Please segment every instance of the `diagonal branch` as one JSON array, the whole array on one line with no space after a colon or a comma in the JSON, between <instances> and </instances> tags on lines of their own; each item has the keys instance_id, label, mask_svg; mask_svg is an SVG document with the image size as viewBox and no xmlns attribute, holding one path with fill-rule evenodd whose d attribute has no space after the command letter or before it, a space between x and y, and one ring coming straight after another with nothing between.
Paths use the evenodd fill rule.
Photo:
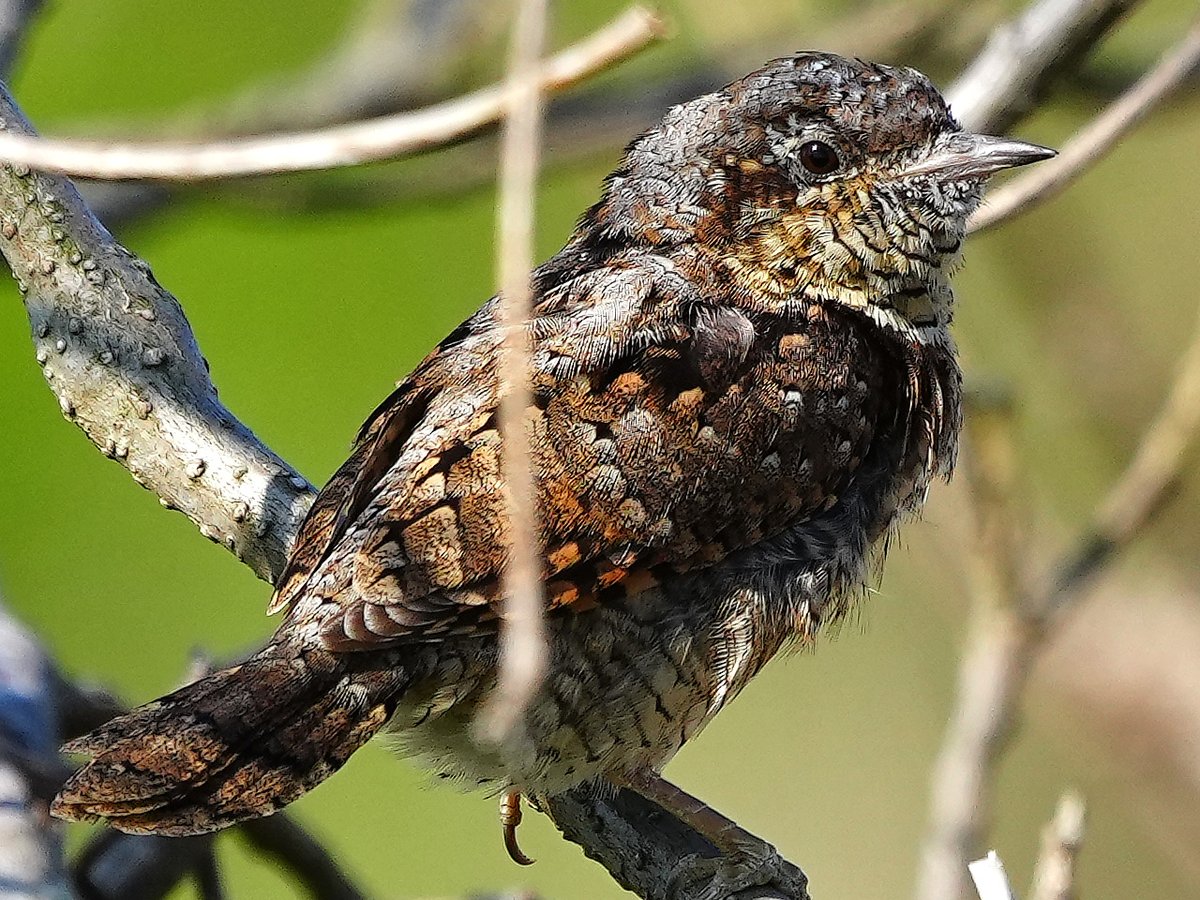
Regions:
<instances>
[{"instance_id":1,"label":"diagonal branch","mask_svg":"<svg viewBox=\"0 0 1200 900\"><path fill-rule=\"evenodd\" d=\"M970 220L967 227L970 233L985 231L1055 196L1101 159L1156 106L1183 84L1200 63L1200 20L1198 18L1180 42L1166 52L1156 65L1061 148L1057 157L1006 184L988 197L988 202Z\"/></svg>"},{"instance_id":2,"label":"diagonal branch","mask_svg":"<svg viewBox=\"0 0 1200 900\"><path fill-rule=\"evenodd\" d=\"M130 142L49 140L25 134L0 134L0 159L44 171L105 180L137 179L195 181L346 167L422 153L460 140L499 120L510 106L507 88L494 86L424 109L311 131L197 144L142 145ZM645 8L636 5L590 37L547 60L540 77L541 88L548 92L563 90L633 54L663 35L663 23Z\"/></svg>"},{"instance_id":3,"label":"diagonal branch","mask_svg":"<svg viewBox=\"0 0 1200 900\"><path fill-rule=\"evenodd\" d=\"M994 30L985 47L945 93L952 109L968 130L984 132L1003 132L1032 109L1060 73L1073 69L1080 59L1089 52L1118 20L1136 4L1138 0L1035 0L1015 19Z\"/></svg>"},{"instance_id":4,"label":"diagonal branch","mask_svg":"<svg viewBox=\"0 0 1200 900\"><path fill-rule=\"evenodd\" d=\"M189 325L177 300L157 283L146 264L119 245L89 212L73 185L62 179L31 174L28 170L0 167L0 247L20 287L33 331L37 358L62 410L105 455L124 464L136 481L159 496L164 506L181 510L212 540L222 543L263 578L271 581L283 567L292 539L315 494L309 482L260 442L220 401ZM0 94L0 122L8 135L33 133L11 98L5 93Z\"/></svg>"}]
</instances>

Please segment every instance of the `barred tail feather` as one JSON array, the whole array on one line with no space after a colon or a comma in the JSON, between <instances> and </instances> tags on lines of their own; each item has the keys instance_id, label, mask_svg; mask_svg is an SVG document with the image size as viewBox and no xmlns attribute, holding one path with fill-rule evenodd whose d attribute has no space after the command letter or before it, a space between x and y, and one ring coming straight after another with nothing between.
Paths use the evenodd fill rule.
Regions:
<instances>
[{"instance_id":1,"label":"barred tail feather","mask_svg":"<svg viewBox=\"0 0 1200 900\"><path fill-rule=\"evenodd\" d=\"M89 754L94 758L69 779L55 800L51 812L62 819L81 820L104 818L121 831L179 836L213 831L247 819L268 815L294 800L334 772L387 721L407 681L401 669L366 666L362 657L335 656L325 651L272 645L241 665L224 669L114 720L63 747L66 752Z\"/></svg>"}]
</instances>

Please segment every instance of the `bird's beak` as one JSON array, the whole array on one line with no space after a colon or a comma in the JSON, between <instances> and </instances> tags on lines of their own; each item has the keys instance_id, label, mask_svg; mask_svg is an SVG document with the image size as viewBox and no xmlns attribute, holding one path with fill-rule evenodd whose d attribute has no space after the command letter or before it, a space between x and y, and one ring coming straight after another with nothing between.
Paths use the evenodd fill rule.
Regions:
<instances>
[{"instance_id":1,"label":"bird's beak","mask_svg":"<svg viewBox=\"0 0 1200 900\"><path fill-rule=\"evenodd\" d=\"M923 175L937 175L947 181L974 179L982 179L1004 169L1025 165L1056 156L1058 151L1035 144L1001 137L963 132L958 132L946 136L936 142L932 153L900 173L900 177Z\"/></svg>"}]
</instances>

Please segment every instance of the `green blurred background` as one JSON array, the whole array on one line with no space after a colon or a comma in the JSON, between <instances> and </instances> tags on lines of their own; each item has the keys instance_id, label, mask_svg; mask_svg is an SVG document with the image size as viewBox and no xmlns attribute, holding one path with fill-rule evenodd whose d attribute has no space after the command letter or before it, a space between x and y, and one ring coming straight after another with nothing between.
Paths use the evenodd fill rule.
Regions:
<instances>
[{"instance_id":1,"label":"green blurred background","mask_svg":"<svg viewBox=\"0 0 1200 900\"><path fill-rule=\"evenodd\" d=\"M113 227L183 302L227 405L316 484L333 472L361 420L427 350L492 292L493 189L478 167L491 164L488 144L370 171L183 193L157 213ZM1017 394L1024 497L1047 548L1064 545L1123 463L1159 399L1195 321L1200 279L1199 104L1185 90L1066 195L1011 226L970 242L959 288L958 338L971 376L1008 379ZM776 662L667 769L673 779L768 839L804 867L821 899L909 896L928 808L928 774L948 712L964 621L961 487L937 487L924 522L908 528L863 615L813 653ZM0 309L0 589L71 673L97 679L139 703L175 685L194 646L220 656L241 652L269 633L268 587L104 458L61 415L38 370L17 292ZM1001 775L992 840L1018 884L1026 884L1041 828L1063 787L1078 786L1089 802L1090 820L1081 873L1082 897L1176 900L1200 895L1189 835L1197 834L1195 788L1129 747L1125 731L1063 686L1081 658L1096 670L1140 613L1140 590L1192 605L1198 541L1194 476L1183 495L1114 576L1111 621L1066 646L1038 677ZM249 84L285 80L336 45L357 4L291 0L181 2L58 0L40 18L13 77L13 93L46 133L139 133L218 121L227 100ZM420 772L374 744L293 809L374 896L405 899L522 886L552 898L619 897L609 877L535 814L527 818L522 843L539 864L519 870L504 855L493 801L428 786ZM838 25L850 13L877 11L880 4L664 2L676 36L583 92L602 115L682 72L737 74L774 55L820 43L873 52L880 34ZM1146 3L1019 134L1057 145L1181 33L1192 3ZM584 108L575 145L568 127L551 144L539 204L539 256L559 247L632 130L585 139ZM880 61L919 64L945 84L993 21L1019 7L980 3L972 27L939 45L897 45ZM288 897L294 888L227 834L220 839L224 874L233 897ZM586 34L621 7L610 0L555 3L555 46ZM482 83L499 70L502 44L487 41L449 89ZM895 15L925 15L931 4L914 3Z\"/></svg>"}]
</instances>

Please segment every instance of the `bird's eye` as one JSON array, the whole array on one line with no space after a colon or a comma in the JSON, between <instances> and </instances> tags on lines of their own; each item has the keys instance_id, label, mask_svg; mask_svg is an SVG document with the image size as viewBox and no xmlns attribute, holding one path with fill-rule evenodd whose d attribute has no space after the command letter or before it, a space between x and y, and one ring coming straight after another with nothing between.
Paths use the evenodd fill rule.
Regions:
<instances>
[{"instance_id":1,"label":"bird's eye","mask_svg":"<svg viewBox=\"0 0 1200 900\"><path fill-rule=\"evenodd\" d=\"M811 173L817 175L828 175L837 169L840 163L837 153L830 145L820 141L809 141L801 147L799 157L801 164Z\"/></svg>"}]
</instances>

